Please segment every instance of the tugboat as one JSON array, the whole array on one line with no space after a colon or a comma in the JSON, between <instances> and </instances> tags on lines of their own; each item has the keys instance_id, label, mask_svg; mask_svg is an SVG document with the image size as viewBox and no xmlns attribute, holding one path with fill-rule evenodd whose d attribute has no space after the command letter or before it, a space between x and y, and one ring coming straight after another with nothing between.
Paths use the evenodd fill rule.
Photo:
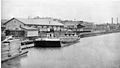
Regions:
<instances>
[{"instance_id":1,"label":"tugboat","mask_svg":"<svg viewBox=\"0 0 120 68\"><path fill-rule=\"evenodd\" d=\"M55 37L54 34L55 33L47 33L47 37L43 38L41 38L35 39L34 44L35 47L61 47L61 44L60 39Z\"/></svg>"}]
</instances>

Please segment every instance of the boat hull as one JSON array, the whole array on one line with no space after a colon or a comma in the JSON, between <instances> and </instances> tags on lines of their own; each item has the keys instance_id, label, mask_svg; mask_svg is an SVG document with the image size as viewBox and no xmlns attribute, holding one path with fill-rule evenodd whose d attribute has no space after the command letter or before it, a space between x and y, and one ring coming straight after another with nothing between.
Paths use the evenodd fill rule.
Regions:
<instances>
[{"instance_id":1,"label":"boat hull","mask_svg":"<svg viewBox=\"0 0 120 68\"><path fill-rule=\"evenodd\" d=\"M79 41L80 39L80 37L62 37L61 39L61 43L75 43Z\"/></svg>"},{"instance_id":2,"label":"boat hull","mask_svg":"<svg viewBox=\"0 0 120 68\"><path fill-rule=\"evenodd\" d=\"M37 47L61 47L61 45L60 41L47 41L39 40L41 41L36 40L38 41L34 41L34 46Z\"/></svg>"},{"instance_id":3,"label":"boat hull","mask_svg":"<svg viewBox=\"0 0 120 68\"><path fill-rule=\"evenodd\" d=\"M79 39L75 40L69 41L62 41L60 42L64 44L71 43L75 43L79 42Z\"/></svg>"},{"instance_id":4,"label":"boat hull","mask_svg":"<svg viewBox=\"0 0 120 68\"><path fill-rule=\"evenodd\" d=\"M34 42L32 41L28 41L26 42L21 42L21 45L25 45L32 44Z\"/></svg>"}]
</instances>

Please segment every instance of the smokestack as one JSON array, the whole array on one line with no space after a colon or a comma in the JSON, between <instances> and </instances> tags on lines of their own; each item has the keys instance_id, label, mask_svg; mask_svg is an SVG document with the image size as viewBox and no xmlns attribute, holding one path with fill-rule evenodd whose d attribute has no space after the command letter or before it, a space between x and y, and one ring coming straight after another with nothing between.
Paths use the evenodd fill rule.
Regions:
<instances>
[{"instance_id":1,"label":"smokestack","mask_svg":"<svg viewBox=\"0 0 120 68\"><path fill-rule=\"evenodd\" d=\"M117 18L117 25L118 23L118 16Z\"/></svg>"},{"instance_id":2,"label":"smokestack","mask_svg":"<svg viewBox=\"0 0 120 68\"><path fill-rule=\"evenodd\" d=\"M28 16L28 20L29 19L32 17Z\"/></svg>"},{"instance_id":3,"label":"smokestack","mask_svg":"<svg viewBox=\"0 0 120 68\"><path fill-rule=\"evenodd\" d=\"M111 19L111 23L113 24L113 16Z\"/></svg>"}]
</instances>

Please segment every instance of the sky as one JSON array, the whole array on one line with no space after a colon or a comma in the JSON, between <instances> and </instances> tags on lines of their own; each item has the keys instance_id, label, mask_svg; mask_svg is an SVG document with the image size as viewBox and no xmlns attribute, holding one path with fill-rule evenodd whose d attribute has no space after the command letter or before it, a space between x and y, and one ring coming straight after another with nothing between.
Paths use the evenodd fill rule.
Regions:
<instances>
[{"instance_id":1,"label":"sky","mask_svg":"<svg viewBox=\"0 0 120 68\"><path fill-rule=\"evenodd\" d=\"M120 0L2 0L1 3L2 3L1 10L2 8L1 14L1 18L5 19L9 19L14 17L19 18L27 18L28 16L31 17L39 16L42 17L51 17L60 19L65 20L75 20L84 21L93 22L98 24L105 23L111 23L111 17L113 17L114 21L115 24L117 16L120 24Z\"/></svg>"}]
</instances>

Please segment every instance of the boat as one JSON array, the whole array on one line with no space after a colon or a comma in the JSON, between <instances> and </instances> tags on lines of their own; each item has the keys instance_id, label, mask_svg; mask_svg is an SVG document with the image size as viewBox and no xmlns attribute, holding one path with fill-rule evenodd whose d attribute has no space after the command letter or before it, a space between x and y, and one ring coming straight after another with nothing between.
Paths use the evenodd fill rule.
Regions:
<instances>
[{"instance_id":1,"label":"boat","mask_svg":"<svg viewBox=\"0 0 120 68\"><path fill-rule=\"evenodd\" d=\"M32 44L33 42L33 40L26 39L26 40L21 41L21 45L23 45Z\"/></svg>"},{"instance_id":2,"label":"boat","mask_svg":"<svg viewBox=\"0 0 120 68\"><path fill-rule=\"evenodd\" d=\"M79 38L78 35L75 33L66 33L63 35L59 37L55 37L54 33L48 33L47 36L48 37L35 39L34 44L35 47L62 47L70 45L70 44L78 42L80 40L80 36Z\"/></svg>"},{"instance_id":3,"label":"boat","mask_svg":"<svg viewBox=\"0 0 120 68\"><path fill-rule=\"evenodd\" d=\"M34 46L33 42L32 44L27 44L21 45L21 49L23 50L28 49L34 47Z\"/></svg>"},{"instance_id":4,"label":"boat","mask_svg":"<svg viewBox=\"0 0 120 68\"><path fill-rule=\"evenodd\" d=\"M61 47L61 44L60 39L55 37L54 34L55 33L47 33L47 37L35 39L34 44L35 47Z\"/></svg>"},{"instance_id":5,"label":"boat","mask_svg":"<svg viewBox=\"0 0 120 68\"><path fill-rule=\"evenodd\" d=\"M61 38L60 36L61 43L64 44L71 43L75 43L79 41L80 39L80 37L75 33L65 33Z\"/></svg>"},{"instance_id":6,"label":"boat","mask_svg":"<svg viewBox=\"0 0 120 68\"><path fill-rule=\"evenodd\" d=\"M33 47L34 47L33 40L24 40L21 42L21 46L22 50L27 49Z\"/></svg>"}]
</instances>

